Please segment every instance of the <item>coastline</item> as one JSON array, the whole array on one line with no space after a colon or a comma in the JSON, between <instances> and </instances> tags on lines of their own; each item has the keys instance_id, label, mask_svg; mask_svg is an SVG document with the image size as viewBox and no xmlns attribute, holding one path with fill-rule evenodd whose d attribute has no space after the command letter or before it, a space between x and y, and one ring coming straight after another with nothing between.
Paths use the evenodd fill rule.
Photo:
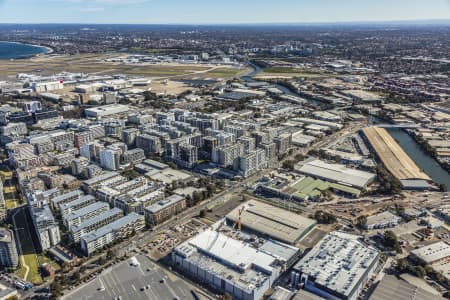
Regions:
<instances>
[{"instance_id":1,"label":"coastline","mask_svg":"<svg viewBox=\"0 0 450 300\"><path fill-rule=\"evenodd\" d=\"M14 41L12 41L0 40L0 43L18 44L21 45L30 46L36 48L40 48L41 52L33 54L25 55L21 57L13 58L3 58L7 60L10 59L27 59L35 57L40 57L54 53L54 49L48 46L22 42ZM0 58L1 61L3 59L1 58Z\"/></svg>"}]
</instances>

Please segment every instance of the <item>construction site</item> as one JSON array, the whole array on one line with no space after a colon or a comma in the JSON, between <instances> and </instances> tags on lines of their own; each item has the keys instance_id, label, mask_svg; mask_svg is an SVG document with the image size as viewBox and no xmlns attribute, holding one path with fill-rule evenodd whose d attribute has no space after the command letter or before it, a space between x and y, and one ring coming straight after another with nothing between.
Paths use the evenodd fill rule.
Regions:
<instances>
[{"instance_id":1,"label":"construction site","mask_svg":"<svg viewBox=\"0 0 450 300\"><path fill-rule=\"evenodd\" d=\"M402 148L388 132L385 128L370 127L362 129L363 134L381 161L392 175L401 181L404 180L418 180L431 181L431 178L420 169L416 164L405 152Z\"/></svg>"},{"instance_id":2,"label":"construction site","mask_svg":"<svg viewBox=\"0 0 450 300\"><path fill-rule=\"evenodd\" d=\"M160 234L158 237L153 240L144 248L151 259L158 260L163 258L169 254L173 249L177 245L182 242L196 235L207 228L209 226L196 219L192 219L170 230Z\"/></svg>"}]
</instances>

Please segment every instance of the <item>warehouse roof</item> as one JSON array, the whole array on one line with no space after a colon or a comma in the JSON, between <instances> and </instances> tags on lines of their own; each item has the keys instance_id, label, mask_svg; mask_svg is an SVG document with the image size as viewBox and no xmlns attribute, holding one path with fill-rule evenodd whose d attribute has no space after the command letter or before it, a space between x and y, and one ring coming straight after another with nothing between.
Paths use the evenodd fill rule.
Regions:
<instances>
[{"instance_id":1,"label":"warehouse roof","mask_svg":"<svg viewBox=\"0 0 450 300\"><path fill-rule=\"evenodd\" d=\"M301 165L297 170L301 173L320 178L328 181L340 183L351 186L361 188L365 188L368 184L374 180L376 175L372 173L348 168L341 164L332 164L319 160L312 160Z\"/></svg>"},{"instance_id":2,"label":"warehouse roof","mask_svg":"<svg viewBox=\"0 0 450 300\"><path fill-rule=\"evenodd\" d=\"M287 210L254 200L250 200L244 204L239 206L229 213L226 218L234 222L238 220L240 210L244 207L244 210L241 215L241 223L244 228L263 234L280 241L292 244L296 242L309 232L316 223L316 221L291 212Z\"/></svg>"},{"instance_id":3,"label":"warehouse roof","mask_svg":"<svg viewBox=\"0 0 450 300\"><path fill-rule=\"evenodd\" d=\"M376 288L373 293L368 300L425 300L442 299L442 298L429 292L425 290L400 279L398 279L394 276L390 275L385 275Z\"/></svg>"},{"instance_id":4,"label":"warehouse roof","mask_svg":"<svg viewBox=\"0 0 450 300\"><path fill-rule=\"evenodd\" d=\"M324 300L325 298L320 297L305 290L301 289L300 289L291 300Z\"/></svg>"},{"instance_id":5,"label":"warehouse roof","mask_svg":"<svg viewBox=\"0 0 450 300\"><path fill-rule=\"evenodd\" d=\"M311 280L318 284L336 292L340 295L348 297L361 280L367 277L368 270L372 268L378 261L379 252L375 249L366 245L360 241L360 236L350 234L342 232L332 232L326 236L294 266L294 269L309 276Z\"/></svg>"},{"instance_id":6,"label":"warehouse roof","mask_svg":"<svg viewBox=\"0 0 450 300\"><path fill-rule=\"evenodd\" d=\"M446 258L450 257L450 245L442 241L440 241L411 251L411 255L412 254L419 258L427 263L432 263L440 260Z\"/></svg>"},{"instance_id":7,"label":"warehouse roof","mask_svg":"<svg viewBox=\"0 0 450 300\"><path fill-rule=\"evenodd\" d=\"M368 216L366 225L369 226L379 224L383 224L388 223L394 221L400 221L401 218L388 211L385 211L369 217Z\"/></svg>"}]
</instances>

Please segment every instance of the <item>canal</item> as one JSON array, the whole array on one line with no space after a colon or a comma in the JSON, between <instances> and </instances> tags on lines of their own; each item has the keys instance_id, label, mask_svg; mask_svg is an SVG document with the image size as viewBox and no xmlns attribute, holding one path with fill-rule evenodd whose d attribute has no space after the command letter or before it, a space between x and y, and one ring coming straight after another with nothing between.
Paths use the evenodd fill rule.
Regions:
<instances>
[{"instance_id":1,"label":"canal","mask_svg":"<svg viewBox=\"0 0 450 300\"><path fill-rule=\"evenodd\" d=\"M419 167L428 175L432 178L435 183L448 185L446 186L450 188L450 174L431 156L425 151L422 148L409 134L402 129L396 128L389 128L388 131L392 136L400 145L404 150Z\"/></svg>"}]
</instances>

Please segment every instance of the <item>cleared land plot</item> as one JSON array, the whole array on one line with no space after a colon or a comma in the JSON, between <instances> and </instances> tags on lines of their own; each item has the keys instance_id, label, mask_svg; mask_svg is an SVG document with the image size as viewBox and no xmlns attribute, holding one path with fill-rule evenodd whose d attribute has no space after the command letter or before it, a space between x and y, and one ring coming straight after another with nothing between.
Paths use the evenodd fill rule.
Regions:
<instances>
[{"instance_id":1,"label":"cleared land plot","mask_svg":"<svg viewBox=\"0 0 450 300\"><path fill-rule=\"evenodd\" d=\"M430 181L432 180L428 175L421 171L419 167L415 163L405 152L401 147L387 131L386 129L382 128L371 127L363 129L364 134L382 162L393 176L400 180L411 179L420 179Z\"/></svg>"}]
</instances>

